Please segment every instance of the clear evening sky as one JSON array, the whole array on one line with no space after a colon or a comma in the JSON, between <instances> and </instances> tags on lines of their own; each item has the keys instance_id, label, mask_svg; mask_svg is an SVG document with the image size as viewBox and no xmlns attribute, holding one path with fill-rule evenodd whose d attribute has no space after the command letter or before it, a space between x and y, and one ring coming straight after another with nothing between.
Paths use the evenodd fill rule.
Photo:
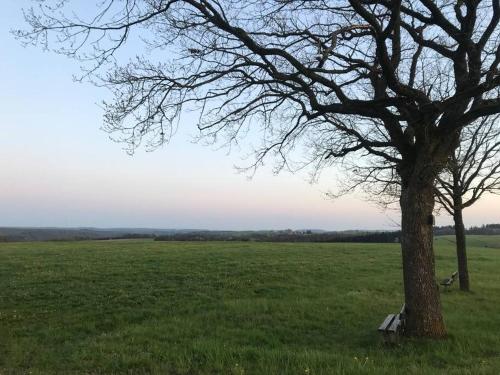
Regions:
<instances>
[{"instance_id":1,"label":"clear evening sky","mask_svg":"<svg viewBox=\"0 0 500 375\"><path fill-rule=\"evenodd\" d=\"M66 226L249 229L313 228L332 229L376 229L395 228L398 212L385 212L354 195L335 200L326 199L324 193L336 185L335 171L326 171L319 184L309 185L306 174L283 173L274 177L269 166L261 168L251 180L236 172L234 165L245 165L242 152L222 150L191 143L191 137L196 134L196 124L185 119L181 122L180 130L169 145L149 153L140 150L132 157L123 152L123 146L110 141L107 134L100 130L102 111L98 104L107 95L106 91L92 86L73 82L72 75L79 73L78 62L35 48L23 48L8 31L23 26L21 8L30 6L27 0L5 0L0 17L0 159L0 226ZM500 196L488 196L464 212L466 225L500 222ZM443 213L437 220L438 224L448 224L452 221Z\"/></svg>"}]
</instances>

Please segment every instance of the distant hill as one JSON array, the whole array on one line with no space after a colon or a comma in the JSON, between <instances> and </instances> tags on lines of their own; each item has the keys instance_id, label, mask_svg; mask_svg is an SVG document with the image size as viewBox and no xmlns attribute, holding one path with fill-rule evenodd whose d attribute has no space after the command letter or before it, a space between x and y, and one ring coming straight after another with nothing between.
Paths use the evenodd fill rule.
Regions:
<instances>
[{"instance_id":1,"label":"distant hill","mask_svg":"<svg viewBox=\"0 0 500 375\"><path fill-rule=\"evenodd\" d=\"M0 242L7 242L31 241L84 240L116 239L135 238L153 238L157 236L164 235L175 232L182 232L182 230L166 229L136 228L114 228L110 229L104 228L42 228L20 227L0 227Z\"/></svg>"}]
</instances>

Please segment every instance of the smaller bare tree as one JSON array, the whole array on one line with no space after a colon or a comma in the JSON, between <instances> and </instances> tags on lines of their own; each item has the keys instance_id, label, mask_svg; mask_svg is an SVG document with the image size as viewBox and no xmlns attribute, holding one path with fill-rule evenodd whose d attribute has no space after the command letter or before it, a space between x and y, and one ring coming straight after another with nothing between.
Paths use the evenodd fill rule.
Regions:
<instances>
[{"instance_id":1,"label":"smaller bare tree","mask_svg":"<svg viewBox=\"0 0 500 375\"><path fill-rule=\"evenodd\" d=\"M496 126L499 116L483 118L471 127L464 129L460 145L450 159L447 166L437 179L436 190L437 202L454 218L460 289L466 291L470 290L466 248L465 228L463 220L463 210L476 202L486 193L500 193L500 131Z\"/></svg>"}]
</instances>

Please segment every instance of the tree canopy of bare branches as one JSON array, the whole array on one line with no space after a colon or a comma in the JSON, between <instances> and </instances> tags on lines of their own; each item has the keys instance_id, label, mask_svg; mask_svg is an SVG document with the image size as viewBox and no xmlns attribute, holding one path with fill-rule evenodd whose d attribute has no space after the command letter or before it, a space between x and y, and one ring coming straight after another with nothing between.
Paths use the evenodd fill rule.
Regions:
<instances>
[{"instance_id":1,"label":"tree canopy of bare branches","mask_svg":"<svg viewBox=\"0 0 500 375\"><path fill-rule=\"evenodd\" d=\"M452 217L456 210L462 210L473 205L486 193L500 194L500 128L498 124L499 116L483 118L473 126L467 128L462 132L461 143L438 178L436 196L440 204Z\"/></svg>"},{"instance_id":2,"label":"tree canopy of bare branches","mask_svg":"<svg viewBox=\"0 0 500 375\"><path fill-rule=\"evenodd\" d=\"M499 31L500 5L498 0L449 1L445 0L249 0L100 0L90 12L88 2L81 8L65 0L46 0L25 14L30 29L16 33L24 42L38 44L86 62L87 73L112 90L115 99L105 105L105 128L121 137L133 149L144 143L153 148L168 140L176 121L184 110L195 110L199 115L199 128L204 136L236 143L250 131L256 131L263 141L256 151L256 166L271 154L285 163L292 150L306 140L313 140L318 161L365 157L376 165L387 163L396 166L401 183L402 235L403 264L408 335L439 337L445 335L439 296L435 286L432 228L428 223L434 204L434 180L459 144L461 131L479 118L500 112L498 65L500 61ZM124 64L118 53L128 45L141 50L136 59Z\"/></svg>"}]
</instances>

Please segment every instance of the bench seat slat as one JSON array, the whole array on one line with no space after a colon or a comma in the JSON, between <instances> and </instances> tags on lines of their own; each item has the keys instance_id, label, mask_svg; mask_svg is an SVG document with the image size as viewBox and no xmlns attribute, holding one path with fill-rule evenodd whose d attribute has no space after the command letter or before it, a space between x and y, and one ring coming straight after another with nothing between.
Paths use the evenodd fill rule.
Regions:
<instances>
[{"instance_id":1,"label":"bench seat slat","mask_svg":"<svg viewBox=\"0 0 500 375\"><path fill-rule=\"evenodd\" d=\"M453 282L455 280L451 279L446 279L442 281L441 284L442 285L446 286L450 286Z\"/></svg>"},{"instance_id":2,"label":"bench seat slat","mask_svg":"<svg viewBox=\"0 0 500 375\"><path fill-rule=\"evenodd\" d=\"M458 273L458 271L456 271L449 277L444 279L439 283L443 286L448 287L452 285L457 277Z\"/></svg>"},{"instance_id":3,"label":"bench seat slat","mask_svg":"<svg viewBox=\"0 0 500 375\"><path fill-rule=\"evenodd\" d=\"M378 331L385 332L393 321L395 319L396 315L394 314L389 314L385 319L378 329Z\"/></svg>"},{"instance_id":4,"label":"bench seat slat","mask_svg":"<svg viewBox=\"0 0 500 375\"><path fill-rule=\"evenodd\" d=\"M400 317L399 313L398 316L397 314L388 328L387 331L394 333L398 333L397 332L401 323Z\"/></svg>"}]
</instances>

